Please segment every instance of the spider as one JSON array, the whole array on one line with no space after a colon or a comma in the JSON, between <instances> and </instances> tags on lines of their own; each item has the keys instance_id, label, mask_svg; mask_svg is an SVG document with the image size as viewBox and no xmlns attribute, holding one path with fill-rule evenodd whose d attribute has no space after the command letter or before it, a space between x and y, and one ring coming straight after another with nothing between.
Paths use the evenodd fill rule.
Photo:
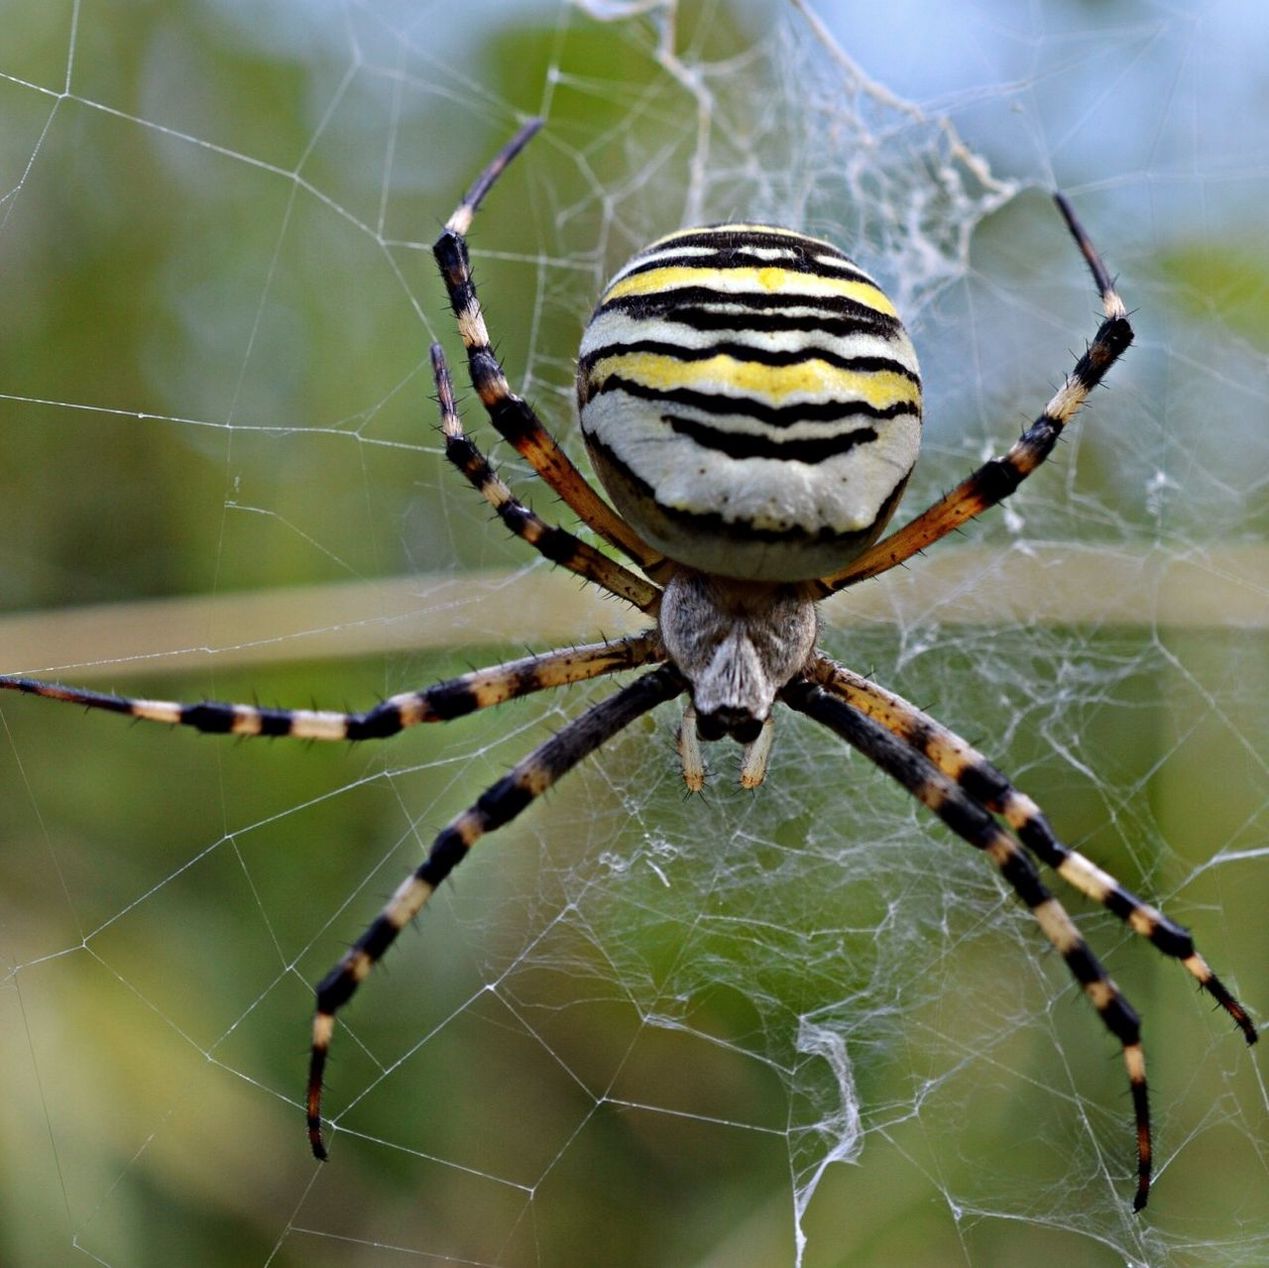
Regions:
<instances>
[{"instance_id":1,"label":"spider","mask_svg":"<svg viewBox=\"0 0 1269 1268\"><path fill-rule=\"evenodd\" d=\"M907 789L957 835L986 854L1030 911L1123 1051L1136 1119L1137 1211L1148 1202L1152 1157L1147 1081L1138 1018L1038 873L1036 858L1184 967L1233 1019L1250 1045L1258 1039L1254 1023L1197 952L1190 934L1057 837L1039 808L967 742L905 700L818 651L818 601L893 568L1008 496L1049 456L1064 427L1134 338L1127 312L1103 263L1063 195L1055 202L1100 291L1104 317L1091 342L1034 422L1004 454L988 461L905 526L880 540L916 461L921 429L921 387L915 352L891 302L868 275L831 244L786 228L742 222L685 229L651 243L618 271L601 297L581 340L577 384L581 430L612 507L597 494L507 380L493 350L472 277L465 235L491 186L542 125L533 118L495 155L450 217L433 248L465 347L472 385L493 425L585 525L638 568L638 572L560 527L546 522L515 497L460 425L450 373L438 344L430 350L446 455L511 530L546 558L640 609L653 624L633 636L531 655L390 698L365 713L270 709L211 701L189 704L114 696L20 677L0 677L3 688L207 732L355 741L385 738L419 723L445 721L530 693L642 667L647 672L580 715L531 752L439 833L429 852L317 988L305 1109L312 1152L325 1159L321 1103L324 1069L337 1015L405 927L481 836L509 822L574 766L653 707L687 693L677 744L685 782L694 791L705 785L702 743L730 737L743 746L739 781L752 789L764 779L778 701L834 731Z\"/></svg>"}]
</instances>

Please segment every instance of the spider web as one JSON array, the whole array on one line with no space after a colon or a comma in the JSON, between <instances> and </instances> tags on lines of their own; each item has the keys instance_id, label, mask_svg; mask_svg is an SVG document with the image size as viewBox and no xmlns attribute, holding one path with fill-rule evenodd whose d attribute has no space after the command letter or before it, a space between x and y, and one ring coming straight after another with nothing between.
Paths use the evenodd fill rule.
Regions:
<instances>
[{"instance_id":1,"label":"spider web","mask_svg":"<svg viewBox=\"0 0 1269 1268\"><path fill-rule=\"evenodd\" d=\"M1269 54L1255 5L1158 3L821 6L631 2L431 4L367 0L142 6L22 0L6 5L0 64L0 562L4 668L148 694L348 707L518 652L627 628L629 615L529 560L442 465L429 402L428 340L457 351L427 246L461 189L521 117L540 112L548 126L493 193L472 234L478 281L510 375L573 448L572 359L583 318L608 272L648 239L688 221L743 215L786 222L845 244L898 300L921 354L930 418L908 514L1013 438L1095 326L1095 294L1045 194L1066 188L1137 312L1138 342L1068 440L1009 507L905 569L826 605L825 646L966 734L1041 802L1061 835L1195 930L1199 946L1260 1019L1267 1017L1265 636L1266 135L1255 73ZM1160 1166L1150 1208L1133 1218L1131 1118L1117 1051L991 868L828 734L784 714L767 784L754 796L735 788L736 750L716 745L707 795L685 797L673 753L674 709L634 727L472 855L340 1021L327 1098L336 1128L326 1167L307 1158L299 1114L311 989L447 818L609 684L516 703L378 748L232 744L23 700L1 701L0 1257L5 1263L466 1264L1262 1263L1269 1255L1269 1113L1261 1066L1172 966L1104 913L1070 898L1080 926L1145 1019ZM534 500L520 463L495 446L505 474ZM492 434L470 401L466 420L486 446Z\"/></svg>"}]
</instances>

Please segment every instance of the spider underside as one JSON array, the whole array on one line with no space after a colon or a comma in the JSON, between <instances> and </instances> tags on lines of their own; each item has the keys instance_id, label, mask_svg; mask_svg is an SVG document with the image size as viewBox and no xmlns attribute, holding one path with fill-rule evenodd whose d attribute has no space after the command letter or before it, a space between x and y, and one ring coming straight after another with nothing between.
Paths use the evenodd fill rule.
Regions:
<instances>
[{"instance_id":1,"label":"spider underside","mask_svg":"<svg viewBox=\"0 0 1269 1268\"><path fill-rule=\"evenodd\" d=\"M901 784L958 835L988 856L1037 921L1122 1049L1132 1094L1137 1142L1136 1211L1148 1201L1152 1162L1148 1094L1138 1018L1038 874L1035 858L1184 967L1233 1019L1250 1044L1258 1037L1250 1017L1197 953L1189 933L1057 838L1038 807L970 745L907 701L831 660L816 648L818 600L894 567L1009 495L1049 455L1063 428L1133 339L1127 313L1100 258L1063 197L1056 203L1094 278L1105 315L1092 341L1038 417L1004 455L990 460L905 526L876 542L905 484L916 444L881 420L853 427L824 423L818 431L779 418L779 446L755 424L720 424L713 418L676 405L653 422L670 424L673 444L695 436L717 462L816 462L832 448L906 455L897 479L868 490L873 504L849 526L819 537L848 544L836 571L791 567L792 579L778 575L781 533L794 540L789 526L757 529L764 490L752 490L751 538L736 549L754 564L742 578L687 564L671 549L687 512L657 501L658 485L634 471L618 451L623 437L605 410L613 383L636 396L649 392L616 365L634 345L584 350L578 385L587 440L605 483L628 514L620 515L596 493L521 398L512 393L492 348L471 275L465 236L488 189L541 125L531 119L487 166L448 221L434 248L467 354L472 384L493 425L589 528L637 567L638 572L536 515L516 498L460 426L448 367L438 344L431 351L447 456L512 531L547 558L643 611L652 624L634 636L532 655L395 697L362 714L130 699L18 677L0 678L0 687L211 732L334 740L382 739L419 723L444 721L536 691L643 667L644 673L570 722L521 761L438 834L426 857L317 988L307 1095L308 1132L314 1155L325 1159L321 1104L324 1067L337 1012L479 837L510 821L559 778L619 731L661 703L688 695L678 746L688 787L705 783L700 742L730 737L744 746L740 782L755 788L764 778L777 700L830 728ZM683 231L647 248L612 283L604 300L622 322L642 316L673 287L685 287L681 264L724 249L757 261L798 260L789 270L829 278L852 317L847 338L859 340L863 326L897 340L869 278L828 245L772 227L740 225ZM919 417L919 378L900 347L895 364L879 369L877 356L856 357L847 372L872 390L883 376L894 400L872 418ZM636 363L674 356L680 368L717 352L665 351L643 340ZM727 522L702 511L695 520L726 545ZM773 377L795 354L762 354ZM639 279L658 266L667 273L660 292ZM676 388L661 400L700 401L694 389ZM823 559L818 540L803 552L807 560ZM630 522L646 511L647 536Z\"/></svg>"}]
</instances>

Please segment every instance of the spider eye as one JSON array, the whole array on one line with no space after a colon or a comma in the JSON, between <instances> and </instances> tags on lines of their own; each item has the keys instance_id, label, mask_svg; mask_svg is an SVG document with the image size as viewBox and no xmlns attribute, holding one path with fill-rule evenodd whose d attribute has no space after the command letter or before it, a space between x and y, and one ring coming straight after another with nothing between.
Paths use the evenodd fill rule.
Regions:
<instances>
[{"instance_id":1,"label":"spider eye","mask_svg":"<svg viewBox=\"0 0 1269 1268\"><path fill-rule=\"evenodd\" d=\"M829 574L869 546L887 523L918 454L922 393L915 352L890 300L870 278L833 245L786 229L741 224L688 229L661 239L633 257L609 284L582 338L578 380L581 426L599 476L620 511L644 538L673 559L704 572L752 580L801 581Z\"/></svg>"}]
</instances>

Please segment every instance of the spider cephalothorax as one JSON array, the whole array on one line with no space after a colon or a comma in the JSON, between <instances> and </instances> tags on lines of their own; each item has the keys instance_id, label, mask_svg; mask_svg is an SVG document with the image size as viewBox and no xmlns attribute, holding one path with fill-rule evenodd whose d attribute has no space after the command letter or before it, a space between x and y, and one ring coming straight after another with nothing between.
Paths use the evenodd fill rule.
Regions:
<instances>
[{"instance_id":1,"label":"spider cephalothorax","mask_svg":"<svg viewBox=\"0 0 1269 1268\"><path fill-rule=\"evenodd\" d=\"M477 839L510 820L599 745L662 702L690 693L678 747L688 788L702 788L705 768L698 741L731 737L745 746L740 781L752 788L764 780L776 700L830 728L910 791L956 834L986 854L1031 912L1122 1049L1132 1093L1137 1137L1137 1210L1146 1204L1152 1163L1147 1086L1138 1018L1038 874L1037 859L1185 968L1254 1043L1255 1025L1195 949L1189 934L1058 839L1037 806L969 744L906 701L817 651L817 600L892 568L1007 496L1048 456L1063 428L1133 338L1126 311L1101 260L1062 197L1056 201L1099 289L1105 316L1087 350L1021 438L900 529L878 542L916 459L922 403L915 354L888 298L834 246L787 229L746 223L682 230L637 253L609 284L582 339L578 381L582 432L619 515L596 494L523 400L512 392L492 348L472 279L465 238L479 204L498 176L541 125L533 119L490 162L447 223L434 249L458 323L474 388L494 425L589 528L639 568L640 574L564 529L546 523L516 499L461 427L443 354L431 349L447 456L513 531L542 555L640 609L652 624L635 636L533 655L392 698L363 714L126 699L24 678L0 678L0 687L213 732L357 740L384 738L417 723L443 721L532 692L641 667L653 667L561 728L448 825L363 934L317 987L307 1099L312 1150L323 1158L321 1081L337 1012Z\"/></svg>"},{"instance_id":2,"label":"spider cephalothorax","mask_svg":"<svg viewBox=\"0 0 1269 1268\"><path fill-rule=\"evenodd\" d=\"M689 683L699 739L716 740L728 735L745 745L756 741L780 690L807 666L814 648L818 625L814 603L795 585L767 582L745 582L680 569L668 579L661 602L659 628L669 659Z\"/></svg>"}]
</instances>

